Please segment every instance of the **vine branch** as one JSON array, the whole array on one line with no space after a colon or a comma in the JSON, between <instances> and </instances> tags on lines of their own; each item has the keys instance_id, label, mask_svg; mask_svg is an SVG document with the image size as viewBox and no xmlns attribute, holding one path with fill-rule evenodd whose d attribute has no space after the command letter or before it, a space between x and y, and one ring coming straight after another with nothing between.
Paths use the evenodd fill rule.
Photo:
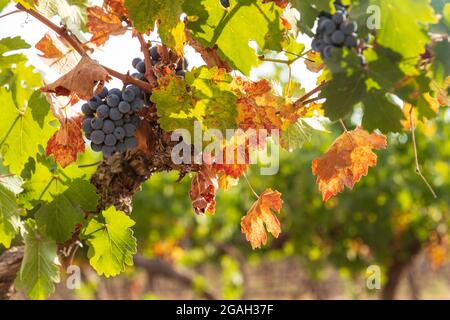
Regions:
<instances>
[{"instance_id":1,"label":"vine branch","mask_svg":"<svg viewBox=\"0 0 450 320\"><path fill-rule=\"evenodd\" d=\"M414 155L415 163L415 169L416 173L424 182L435 199L438 197L433 188L426 178L423 174L419 162L415 132L415 127L413 121L413 113L414 107L411 107L409 114L410 127L412 138Z\"/></svg>"},{"instance_id":2,"label":"vine branch","mask_svg":"<svg viewBox=\"0 0 450 320\"><path fill-rule=\"evenodd\" d=\"M27 13L48 27L64 39L83 57L88 56L82 44L77 37L70 32L67 28L58 26L48 19L36 11L26 8L19 3L16 6L19 10ZM108 67L102 65L103 68L112 76L120 80L125 84L133 84L139 87L147 92L151 92L154 87L149 83L136 79L132 77L128 74L123 74L119 72Z\"/></svg>"},{"instance_id":3,"label":"vine branch","mask_svg":"<svg viewBox=\"0 0 450 320\"><path fill-rule=\"evenodd\" d=\"M149 47L142 34L136 31L136 34L139 41L140 42L141 50L144 56L144 61L146 70L145 74L146 78L153 87L157 87L157 83L155 75L152 68L151 59L149 51Z\"/></svg>"}]
</instances>

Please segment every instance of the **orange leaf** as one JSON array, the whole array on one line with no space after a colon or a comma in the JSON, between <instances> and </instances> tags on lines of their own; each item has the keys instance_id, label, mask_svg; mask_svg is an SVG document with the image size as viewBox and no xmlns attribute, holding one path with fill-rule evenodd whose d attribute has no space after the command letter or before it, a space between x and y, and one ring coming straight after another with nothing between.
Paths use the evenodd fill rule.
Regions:
<instances>
[{"instance_id":1,"label":"orange leaf","mask_svg":"<svg viewBox=\"0 0 450 320\"><path fill-rule=\"evenodd\" d=\"M320 53L314 51L310 51L307 55L307 59L305 60L305 64L308 70L314 73L318 73L319 72L323 69L325 65L320 56Z\"/></svg>"},{"instance_id":2,"label":"orange leaf","mask_svg":"<svg viewBox=\"0 0 450 320\"><path fill-rule=\"evenodd\" d=\"M272 211L279 213L282 207L283 202L281 198L281 193L267 188L260 196L247 213L241 220L241 230L246 235L246 239L250 242L253 249L260 248L262 244L266 244L267 241L266 228L276 239L281 232L280 222Z\"/></svg>"},{"instance_id":3,"label":"orange leaf","mask_svg":"<svg viewBox=\"0 0 450 320\"><path fill-rule=\"evenodd\" d=\"M47 156L52 155L54 156L56 162L62 166L63 168L76 161L78 152L83 153L85 150L85 144L84 142L81 128L82 116L77 116L76 118L62 119L60 128L50 139L47 144L46 152Z\"/></svg>"},{"instance_id":4,"label":"orange leaf","mask_svg":"<svg viewBox=\"0 0 450 320\"><path fill-rule=\"evenodd\" d=\"M343 133L334 143L326 154L312 162L312 173L318 177L316 181L323 196L323 200L327 201L333 196L340 192L344 191L345 186L351 189L362 177L367 175L369 167L375 167L377 162L377 155L371 151L374 149L379 150L387 147L387 141L385 136L374 133L370 134L361 128L358 128L353 131Z\"/></svg>"},{"instance_id":5,"label":"orange leaf","mask_svg":"<svg viewBox=\"0 0 450 320\"><path fill-rule=\"evenodd\" d=\"M125 33L127 29L122 23L122 19L126 12L126 10L123 6L123 1L106 1L103 7L94 6L87 8L87 29L93 34L90 41L96 45L101 46L108 40L111 35L120 35ZM108 6L107 2L112 4Z\"/></svg>"},{"instance_id":6,"label":"orange leaf","mask_svg":"<svg viewBox=\"0 0 450 320\"><path fill-rule=\"evenodd\" d=\"M228 140L225 139L223 143L222 156L220 163L216 163L215 167L218 173L222 173L235 179L237 179L245 172L248 167L250 162L249 145L249 140L245 133L241 132L237 132L233 137ZM230 155L228 154L232 154L232 160Z\"/></svg>"},{"instance_id":7,"label":"orange leaf","mask_svg":"<svg viewBox=\"0 0 450 320\"><path fill-rule=\"evenodd\" d=\"M49 33L46 33L43 37L35 46L36 49L41 50L43 54L39 55L44 58L51 59L59 59L63 57L64 55L61 51L55 44Z\"/></svg>"},{"instance_id":8,"label":"orange leaf","mask_svg":"<svg viewBox=\"0 0 450 320\"><path fill-rule=\"evenodd\" d=\"M87 100L91 99L94 93L94 87L99 83L103 84L111 79L111 78L106 70L96 62L87 56L84 56L74 68L53 83L46 86L41 89L42 92L51 92L57 95L68 96L73 93L77 94L82 99Z\"/></svg>"},{"instance_id":9,"label":"orange leaf","mask_svg":"<svg viewBox=\"0 0 450 320\"><path fill-rule=\"evenodd\" d=\"M215 169L210 165L205 164L202 168L192 180L190 193L189 193L194 211L198 214L204 214L207 212L213 214L215 210L215 195L218 188L218 178Z\"/></svg>"}]
</instances>

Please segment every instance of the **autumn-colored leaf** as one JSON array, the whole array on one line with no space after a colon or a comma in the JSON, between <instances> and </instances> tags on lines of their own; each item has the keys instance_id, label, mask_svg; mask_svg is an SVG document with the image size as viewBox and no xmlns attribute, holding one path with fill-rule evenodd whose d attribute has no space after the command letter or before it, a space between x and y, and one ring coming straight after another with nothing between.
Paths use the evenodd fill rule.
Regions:
<instances>
[{"instance_id":1,"label":"autumn-colored leaf","mask_svg":"<svg viewBox=\"0 0 450 320\"><path fill-rule=\"evenodd\" d=\"M77 65L76 67L53 83L46 86L41 89L42 92L51 92L57 95L68 96L73 93L77 94L82 99L87 100L91 99L94 93L94 87L98 84L103 84L111 79L107 71L99 64L87 56L84 56Z\"/></svg>"},{"instance_id":2,"label":"autumn-colored leaf","mask_svg":"<svg viewBox=\"0 0 450 320\"><path fill-rule=\"evenodd\" d=\"M204 164L202 168L193 179L192 181L190 193L189 193L194 211L198 214L204 214L207 212L213 214L215 210L215 195L218 188L218 179L216 171L212 165Z\"/></svg>"},{"instance_id":3,"label":"autumn-colored leaf","mask_svg":"<svg viewBox=\"0 0 450 320\"><path fill-rule=\"evenodd\" d=\"M227 175L224 174L219 177L218 185L219 183L219 188L222 190L228 190L237 185L239 181L238 177L237 179Z\"/></svg>"},{"instance_id":4,"label":"autumn-colored leaf","mask_svg":"<svg viewBox=\"0 0 450 320\"><path fill-rule=\"evenodd\" d=\"M282 207L283 202L281 198L281 193L274 191L271 189L266 189L260 196L247 213L241 220L241 230L246 236L246 238L250 243L253 249L260 248L262 244L266 244L267 241L266 228L276 239L281 232L280 222L273 212L279 213Z\"/></svg>"},{"instance_id":5,"label":"autumn-colored leaf","mask_svg":"<svg viewBox=\"0 0 450 320\"><path fill-rule=\"evenodd\" d=\"M47 144L46 151L47 156L53 155L56 162L62 166L63 168L76 161L78 153L83 153L85 150L85 144L84 142L81 128L82 116L77 116L76 118L60 119L61 124L60 128L50 139Z\"/></svg>"},{"instance_id":6,"label":"autumn-colored leaf","mask_svg":"<svg viewBox=\"0 0 450 320\"><path fill-rule=\"evenodd\" d=\"M103 7L95 6L87 8L87 28L92 34L91 42L98 46L102 45L108 40L111 35L120 35L125 33L127 29L122 23L122 19L127 15L127 10L123 5L125 0L108 0L110 1L105 1Z\"/></svg>"},{"instance_id":7,"label":"autumn-colored leaf","mask_svg":"<svg viewBox=\"0 0 450 320\"><path fill-rule=\"evenodd\" d=\"M43 37L34 47L42 52L40 56L44 58L51 59L59 59L63 57L64 55L62 51L56 46L52 38L49 34L50 33L46 33Z\"/></svg>"},{"instance_id":8,"label":"autumn-colored leaf","mask_svg":"<svg viewBox=\"0 0 450 320\"><path fill-rule=\"evenodd\" d=\"M305 60L305 64L308 70L312 72L317 73L321 71L324 67L325 65L321 58L320 53L314 51L310 51L307 55Z\"/></svg>"},{"instance_id":9,"label":"autumn-colored leaf","mask_svg":"<svg viewBox=\"0 0 450 320\"><path fill-rule=\"evenodd\" d=\"M323 196L323 200L327 201L333 196L343 191L345 187L352 189L357 182L361 179L361 177L367 175L369 167L375 167L377 162L377 155L373 153L373 149L377 150L387 148L387 141L385 136L375 133L371 134L361 128L358 128L353 131L343 133L334 143L326 154L312 162L312 173L317 176L317 183Z\"/></svg>"},{"instance_id":10,"label":"autumn-colored leaf","mask_svg":"<svg viewBox=\"0 0 450 320\"><path fill-rule=\"evenodd\" d=\"M221 173L234 179L238 179L246 170L248 167L250 162L249 147L249 137L243 132L238 131L235 136L227 140L224 139L222 153L222 159L219 161L216 160L216 164L215 166L217 173Z\"/></svg>"}]
</instances>

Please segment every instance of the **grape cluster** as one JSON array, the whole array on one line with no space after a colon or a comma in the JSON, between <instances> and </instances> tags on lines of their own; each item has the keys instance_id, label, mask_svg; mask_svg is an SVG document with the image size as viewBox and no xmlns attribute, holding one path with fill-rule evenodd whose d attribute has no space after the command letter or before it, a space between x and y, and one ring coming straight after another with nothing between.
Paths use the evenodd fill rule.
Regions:
<instances>
[{"instance_id":1,"label":"grape cluster","mask_svg":"<svg viewBox=\"0 0 450 320\"><path fill-rule=\"evenodd\" d=\"M132 60L132 64L133 68L138 72L132 74L132 77L136 78L143 81L147 81L145 76L146 68L144 60L138 57ZM188 62L185 57L184 59L178 59L178 62L176 63L175 70L176 75L184 77L188 66ZM158 51L157 46L154 46L149 49L151 60L152 67L156 65L161 61L161 57Z\"/></svg>"},{"instance_id":2,"label":"grape cluster","mask_svg":"<svg viewBox=\"0 0 450 320\"><path fill-rule=\"evenodd\" d=\"M350 49L358 46L358 40L356 32L358 27L356 22L348 20L348 13L346 7L335 3L336 9L336 13L332 15L324 12L319 16L318 25L315 37L312 42L312 49L320 53L323 60L330 58L332 55L333 48L339 48L346 47Z\"/></svg>"},{"instance_id":3,"label":"grape cluster","mask_svg":"<svg viewBox=\"0 0 450 320\"><path fill-rule=\"evenodd\" d=\"M128 85L121 90L117 88L109 90L105 87L102 92L96 95L88 102L82 105L82 111L84 115L82 126L87 139L91 141L91 147L94 152L102 152L106 158L117 152L123 153L127 150L135 148L138 143L135 137L135 133L140 122L139 112L144 106L143 91L135 85Z\"/></svg>"}]
</instances>

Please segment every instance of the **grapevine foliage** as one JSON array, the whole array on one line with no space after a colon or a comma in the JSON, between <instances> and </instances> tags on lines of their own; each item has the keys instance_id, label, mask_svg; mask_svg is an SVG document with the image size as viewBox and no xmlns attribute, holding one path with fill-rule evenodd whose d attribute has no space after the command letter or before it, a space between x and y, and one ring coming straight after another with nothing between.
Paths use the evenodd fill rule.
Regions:
<instances>
[{"instance_id":1,"label":"grapevine foliage","mask_svg":"<svg viewBox=\"0 0 450 320\"><path fill-rule=\"evenodd\" d=\"M280 130L280 145L288 151L300 148L318 131L325 131L322 118L343 124L355 111L363 116L356 130L344 132L323 156L313 161L312 168L324 201L353 186L376 165L377 155L372 151L387 148L385 134L411 129L410 115L419 122L436 118L440 107L449 105L450 68L449 59L450 5L428 0L348 0L342 1L314 0L173 0L167 1L105 0L102 6L69 6L78 18L68 19L64 4L50 10L46 0L10 2L51 29L37 44L28 44L18 36L0 39L0 103L2 110L0 125L0 243L7 248L23 239L25 254L16 282L31 298L42 299L53 292L55 282L59 281L61 252L81 241L88 245L87 257L98 274L108 277L118 275L133 263L138 244L133 235L134 222L130 217L133 196L155 172L178 171L181 179L192 172L190 198L196 214L214 213L216 192L235 186L249 167L249 153L266 148L271 140L266 137L250 142L243 133L221 143L222 151L232 145L233 154L243 156L243 164L223 164L210 154L203 154L212 161L203 165L194 161L180 164L172 161L172 152L179 142L189 145L189 141L172 141L170 134L179 128L195 134L194 120L200 124L200 130L215 129L225 134L227 129ZM268 242L268 232L277 238L283 229L276 215L282 210L282 195L267 187L242 219L240 228L254 249ZM269 80L250 81L250 71L264 62L285 64L295 74L294 62L303 60L309 70L317 74L317 88L308 93L292 77L281 95ZM111 38L125 35L130 28L134 40L141 44L141 55L130 62L134 70L123 75L90 58L90 53L100 48ZM46 83L23 54L34 45L41 57L61 75L54 83ZM204 59L205 65L189 69L183 52L188 44ZM101 159L99 167L79 168L87 160ZM114 77L123 81L123 88L111 88L107 83ZM312 47L297 40L301 34L313 38ZM160 41L151 43L146 36L157 31ZM55 26L50 19L59 16L64 27ZM378 15L370 13L369 7L378 8ZM11 7L2 0L0 10Z\"/></svg>"}]
</instances>

